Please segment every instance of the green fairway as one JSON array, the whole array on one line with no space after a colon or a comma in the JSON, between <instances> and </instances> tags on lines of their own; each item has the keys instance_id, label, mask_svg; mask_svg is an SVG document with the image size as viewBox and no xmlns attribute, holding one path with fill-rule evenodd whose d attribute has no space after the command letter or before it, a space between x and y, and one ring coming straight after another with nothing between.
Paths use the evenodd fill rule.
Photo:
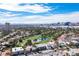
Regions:
<instances>
[{"instance_id":1,"label":"green fairway","mask_svg":"<svg viewBox=\"0 0 79 59\"><path fill-rule=\"evenodd\" d=\"M43 40L39 42L33 43L34 44L39 44L48 43L49 41L54 39L55 41L57 37L63 33L63 31L54 31L56 32L45 34L43 37L42 34L38 35L29 36L22 39L22 42L20 42L18 41L16 45L17 46L24 46L27 42L27 40L33 40L41 38L45 38L44 37L48 39L49 40Z\"/></svg>"},{"instance_id":2,"label":"green fairway","mask_svg":"<svg viewBox=\"0 0 79 59\"><path fill-rule=\"evenodd\" d=\"M18 46L24 46L28 39L29 40L33 40L38 39L42 36L40 35L33 35L35 36L26 37L25 40L24 38L22 42L18 42L17 45Z\"/></svg>"}]
</instances>

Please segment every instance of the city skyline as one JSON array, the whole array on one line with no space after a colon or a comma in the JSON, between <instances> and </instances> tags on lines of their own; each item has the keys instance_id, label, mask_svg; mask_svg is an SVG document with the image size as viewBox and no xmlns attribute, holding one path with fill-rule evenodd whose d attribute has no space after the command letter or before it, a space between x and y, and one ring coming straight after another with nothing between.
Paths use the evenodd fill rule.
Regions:
<instances>
[{"instance_id":1,"label":"city skyline","mask_svg":"<svg viewBox=\"0 0 79 59\"><path fill-rule=\"evenodd\" d=\"M22 2L15 3L1 2L0 3L0 23L3 23L8 22L14 24L12 23L23 24L41 24L41 23L45 24L50 23L65 22L79 22L79 19L78 21L79 17L79 6L78 8L79 4L77 3L23 3L25 2L21 3Z\"/></svg>"}]
</instances>

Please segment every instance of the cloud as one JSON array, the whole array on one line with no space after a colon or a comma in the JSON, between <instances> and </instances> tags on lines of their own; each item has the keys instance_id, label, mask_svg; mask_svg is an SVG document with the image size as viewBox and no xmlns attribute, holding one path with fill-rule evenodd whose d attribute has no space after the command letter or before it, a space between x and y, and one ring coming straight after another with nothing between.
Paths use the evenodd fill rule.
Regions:
<instances>
[{"instance_id":1,"label":"cloud","mask_svg":"<svg viewBox=\"0 0 79 59\"><path fill-rule=\"evenodd\" d=\"M33 14L29 16L28 14L23 16L16 16L20 14L18 13L14 13L16 14L9 12L0 12L0 23L10 22L11 23L23 23L28 24L33 23L31 24L40 23L49 23L64 22L79 22L79 12L68 13L62 14L48 14L47 16L40 14L42 15L38 14L40 15L35 15ZM10 11L14 11L18 12L16 11L20 12L24 12L37 13L37 14L40 13L46 13L50 11L52 9L52 11L55 10L55 9L56 8L51 8L42 4L35 4L37 3L33 4L25 4L27 3L23 0L16 0L18 1L14 0L7 0L9 1L5 0L0 0L0 9L2 9Z\"/></svg>"},{"instance_id":2,"label":"cloud","mask_svg":"<svg viewBox=\"0 0 79 59\"><path fill-rule=\"evenodd\" d=\"M78 3L78 1L76 0L71 1L73 0L0 0L0 2L4 2L11 3L22 3L20 2L25 3Z\"/></svg>"},{"instance_id":3,"label":"cloud","mask_svg":"<svg viewBox=\"0 0 79 59\"><path fill-rule=\"evenodd\" d=\"M50 0L0 0L0 2L9 3L13 4L20 3L47 3L56 2L58 1ZM59 0L59 2L60 2L60 1Z\"/></svg>"},{"instance_id":4,"label":"cloud","mask_svg":"<svg viewBox=\"0 0 79 59\"><path fill-rule=\"evenodd\" d=\"M9 12L0 12L0 18L7 18L16 17L20 15L21 14L16 14Z\"/></svg>"},{"instance_id":5,"label":"cloud","mask_svg":"<svg viewBox=\"0 0 79 59\"><path fill-rule=\"evenodd\" d=\"M37 1L31 0L16 0L18 1L14 0L0 0L0 2L7 3L15 4L24 3L33 3L38 2L43 0L35 0Z\"/></svg>"},{"instance_id":6,"label":"cloud","mask_svg":"<svg viewBox=\"0 0 79 59\"><path fill-rule=\"evenodd\" d=\"M14 17L7 20L8 19L2 19L3 22L18 23L24 24L22 23L27 24L34 24L39 23L37 24L44 23L42 24L46 23L50 23L63 22L79 22L79 12L72 12L74 13L61 14L52 14L48 16L44 16L40 15L38 16L36 15L32 16L28 16L18 17ZM1 21L1 20L0 19L0 21Z\"/></svg>"},{"instance_id":7,"label":"cloud","mask_svg":"<svg viewBox=\"0 0 79 59\"><path fill-rule=\"evenodd\" d=\"M16 4L6 3L2 3L4 4L0 4L0 8L3 9L11 11L21 11L25 12L38 13L43 13L47 12L51 10L52 9L47 6L42 5L40 4L41 5L37 4L30 5L32 4L26 4L26 5L23 3ZM22 5L19 5L20 4ZM23 4L24 4L24 5L23 6Z\"/></svg>"}]
</instances>

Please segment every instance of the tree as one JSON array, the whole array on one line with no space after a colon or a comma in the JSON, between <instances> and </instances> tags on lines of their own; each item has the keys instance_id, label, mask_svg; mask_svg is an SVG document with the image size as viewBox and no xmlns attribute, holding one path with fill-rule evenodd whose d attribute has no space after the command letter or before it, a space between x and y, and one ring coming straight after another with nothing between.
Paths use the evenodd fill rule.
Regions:
<instances>
[{"instance_id":1,"label":"tree","mask_svg":"<svg viewBox=\"0 0 79 59\"><path fill-rule=\"evenodd\" d=\"M27 40L27 45L32 45L32 41L31 40Z\"/></svg>"},{"instance_id":2,"label":"tree","mask_svg":"<svg viewBox=\"0 0 79 59\"><path fill-rule=\"evenodd\" d=\"M22 39L20 39L19 42L22 42Z\"/></svg>"}]
</instances>

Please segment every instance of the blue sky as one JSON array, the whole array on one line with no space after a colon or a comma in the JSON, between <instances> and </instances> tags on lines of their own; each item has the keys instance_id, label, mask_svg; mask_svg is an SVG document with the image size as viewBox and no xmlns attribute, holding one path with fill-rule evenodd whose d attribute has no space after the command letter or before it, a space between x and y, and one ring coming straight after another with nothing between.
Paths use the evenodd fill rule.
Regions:
<instances>
[{"instance_id":1,"label":"blue sky","mask_svg":"<svg viewBox=\"0 0 79 59\"><path fill-rule=\"evenodd\" d=\"M34 24L39 23L37 24L42 23L49 23L64 22L79 22L79 6L78 8L79 4L77 3L28 3L20 2L18 1L17 3L13 3L12 1L12 3L0 1L0 23L11 22L9 23L13 23L28 24Z\"/></svg>"}]
</instances>

